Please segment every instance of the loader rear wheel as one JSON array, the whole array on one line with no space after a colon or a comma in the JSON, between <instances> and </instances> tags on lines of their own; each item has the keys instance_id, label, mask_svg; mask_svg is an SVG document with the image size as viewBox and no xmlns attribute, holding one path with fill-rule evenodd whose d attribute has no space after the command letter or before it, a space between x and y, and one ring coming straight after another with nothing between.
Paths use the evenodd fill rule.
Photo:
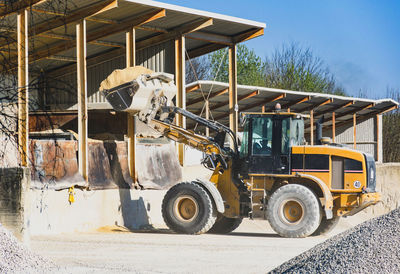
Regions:
<instances>
[{"instance_id":1,"label":"loader rear wheel","mask_svg":"<svg viewBox=\"0 0 400 274\"><path fill-rule=\"evenodd\" d=\"M191 234L201 234L206 232L214 225L216 218L216 211L212 200L208 193L199 185L193 182L185 182L173 186L166 194L163 200L162 207L162 214L165 222L170 229L178 233Z\"/></svg>"},{"instance_id":2,"label":"loader rear wheel","mask_svg":"<svg viewBox=\"0 0 400 274\"><path fill-rule=\"evenodd\" d=\"M320 224L321 220L321 207L317 196L308 188L304 186L295 184L288 185L285 185L276 190L268 201L267 214L268 221L275 232L284 237L293 238L307 237L316 231Z\"/></svg>"},{"instance_id":3,"label":"loader rear wheel","mask_svg":"<svg viewBox=\"0 0 400 274\"><path fill-rule=\"evenodd\" d=\"M324 235L328 233L333 230L333 229L338 223L340 219L340 217L339 216L335 216L331 219L326 219L326 217L323 217L321 221L320 225L317 229L312 235L315 236Z\"/></svg>"},{"instance_id":4,"label":"loader rear wheel","mask_svg":"<svg viewBox=\"0 0 400 274\"><path fill-rule=\"evenodd\" d=\"M212 228L208 231L208 233L219 234L226 234L231 232L238 228L239 226L242 222L242 218L230 218L226 217L219 213L216 221Z\"/></svg>"}]
</instances>

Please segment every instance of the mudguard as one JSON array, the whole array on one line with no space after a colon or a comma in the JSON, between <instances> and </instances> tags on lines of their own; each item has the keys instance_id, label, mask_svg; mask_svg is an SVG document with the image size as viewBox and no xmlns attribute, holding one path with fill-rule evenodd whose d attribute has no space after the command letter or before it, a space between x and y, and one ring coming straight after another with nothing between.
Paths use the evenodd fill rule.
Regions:
<instances>
[{"instance_id":1,"label":"mudguard","mask_svg":"<svg viewBox=\"0 0 400 274\"><path fill-rule=\"evenodd\" d=\"M201 179L197 179L194 181L193 182L198 184L204 188L205 188L208 193L210 193L216 206L218 212L220 213L224 213L225 209L224 204L222 197L220 193L214 184L209 181Z\"/></svg>"},{"instance_id":2,"label":"mudguard","mask_svg":"<svg viewBox=\"0 0 400 274\"><path fill-rule=\"evenodd\" d=\"M326 219L332 219L333 217L333 211L332 213L333 205L333 199L332 194L329 189L328 187L323 181L316 177L308 174L298 173L297 172L296 176L304 178L307 178L311 180L319 186L323 194L324 198L324 202L322 206L323 206L325 211L326 217Z\"/></svg>"}]
</instances>

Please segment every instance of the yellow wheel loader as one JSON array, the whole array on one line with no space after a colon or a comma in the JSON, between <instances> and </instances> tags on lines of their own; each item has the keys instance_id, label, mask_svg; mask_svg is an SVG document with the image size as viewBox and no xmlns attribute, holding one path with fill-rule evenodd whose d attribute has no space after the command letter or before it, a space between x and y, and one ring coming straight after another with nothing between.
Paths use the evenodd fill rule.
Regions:
<instances>
[{"instance_id":1,"label":"yellow wheel loader","mask_svg":"<svg viewBox=\"0 0 400 274\"><path fill-rule=\"evenodd\" d=\"M364 153L335 144L327 143L321 144L321 130L317 128L318 144L314 146L306 145L304 137L304 123L305 115L287 112L255 113L241 113L243 132L240 148L237 143L237 136L227 127L217 122L205 119L183 109L174 106L173 101L176 91L172 75L164 73L154 73L142 67L135 67L114 71L101 85L100 89L115 110L129 112L166 137L201 151L207 156L202 160L205 166L213 170L213 174L209 180L198 179L191 182L182 182L170 188L163 199L162 208L163 218L170 229L179 233L198 234L207 232L218 233L229 233L239 226L243 218L256 218L267 219L274 230L281 236L294 238L323 234L331 230L342 216L350 216L379 201L381 195L375 191L376 183L374 158ZM213 137L207 137L177 126L172 122L177 114L193 120L214 132ZM226 145L229 137L233 146Z\"/></svg>"}]
</instances>

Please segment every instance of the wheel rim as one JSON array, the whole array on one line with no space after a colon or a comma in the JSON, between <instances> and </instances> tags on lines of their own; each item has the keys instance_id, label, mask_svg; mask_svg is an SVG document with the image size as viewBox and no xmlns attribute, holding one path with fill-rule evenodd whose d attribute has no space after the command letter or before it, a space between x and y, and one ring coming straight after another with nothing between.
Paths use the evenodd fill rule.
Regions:
<instances>
[{"instance_id":1,"label":"wheel rim","mask_svg":"<svg viewBox=\"0 0 400 274\"><path fill-rule=\"evenodd\" d=\"M199 207L197 202L192 196L186 195L177 198L174 203L174 213L177 218L181 221L184 222L190 222L196 218L198 214L198 209Z\"/></svg>"},{"instance_id":2,"label":"wheel rim","mask_svg":"<svg viewBox=\"0 0 400 274\"><path fill-rule=\"evenodd\" d=\"M287 224L294 225L294 224L298 224L304 217L304 206L302 202L297 200L286 200L282 202L282 203L279 211L281 220Z\"/></svg>"}]
</instances>

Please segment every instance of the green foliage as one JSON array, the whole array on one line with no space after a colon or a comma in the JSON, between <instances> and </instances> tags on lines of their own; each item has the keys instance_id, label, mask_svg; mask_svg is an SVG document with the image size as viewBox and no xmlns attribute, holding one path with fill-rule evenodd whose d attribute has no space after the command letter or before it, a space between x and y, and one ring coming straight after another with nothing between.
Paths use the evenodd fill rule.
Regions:
<instances>
[{"instance_id":1,"label":"green foliage","mask_svg":"<svg viewBox=\"0 0 400 274\"><path fill-rule=\"evenodd\" d=\"M383 129L383 136L382 140L383 152L383 162L400 162L400 110L398 109L383 115L382 119L383 121L382 125ZM389 98L392 98L398 102L400 101L400 90L390 89L392 90L388 90L387 94Z\"/></svg>"},{"instance_id":2,"label":"green foliage","mask_svg":"<svg viewBox=\"0 0 400 274\"><path fill-rule=\"evenodd\" d=\"M329 71L320 58L314 56L310 48L302 48L297 44L293 43L289 45L284 45L280 48L275 50L271 57L266 58L265 65L266 86L276 88L299 91L329 93L339 95L345 95L344 89L337 85L334 77Z\"/></svg>"},{"instance_id":3,"label":"green foliage","mask_svg":"<svg viewBox=\"0 0 400 274\"><path fill-rule=\"evenodd\" d=\"M310 48L303 48L293 42L292 44L283 46L275 50L272 55L263 61L261 57L257 55L253 49L249 49L246 45L240 43L237 47L237 78L238 84L257 86L264 86L283 89L299 91L329 93L339 95L346 95L344 89L337 84L335 79L323 62L320 58L314 56ZM208 65L210 69L209 79L224 82L229 82L229 76L228 72L229 64L228 49L226 48L212 53L208 56Z\"/></svg>"},{"instance_id":4,"label":"green foliage","mask_svg":"<svg viewBox=\"0 0 400 274\"><path fill-rule=\"evenodd\" d=\"M237 80L238 84L246 85L261 86L265 86L264 67L264 63L261 58L257 55L253 49L250 49L246 46L240 43L237 47ZM210 69L210 78L213 79L215 78L216 81L227 82L229 81L229 58L228 49L226 48L216 51L209 55Z\"/></svg>"}]
</instances>

